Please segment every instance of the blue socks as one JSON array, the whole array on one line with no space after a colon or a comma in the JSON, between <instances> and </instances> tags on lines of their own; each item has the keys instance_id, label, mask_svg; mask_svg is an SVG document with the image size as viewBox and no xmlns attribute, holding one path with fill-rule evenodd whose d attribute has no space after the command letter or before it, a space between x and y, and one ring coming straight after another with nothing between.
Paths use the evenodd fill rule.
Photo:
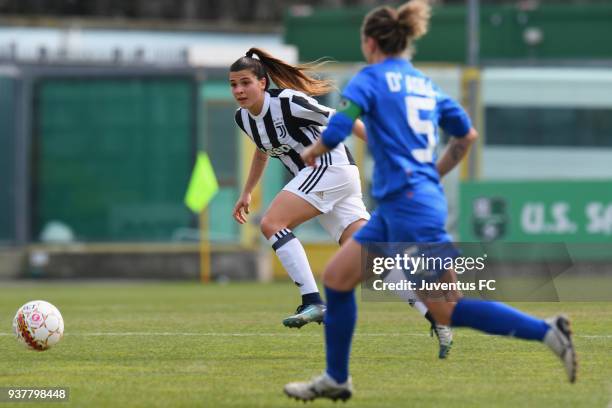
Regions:
<instances>
[{"instance_id":1,"label":"blue socks","mask_svg":"<svg viewBox=\"0 0 612 408\"><path fill-rule=\"evenodd\" d=\"M457 327L470 327L490 334L512 336L523 339L542 341L550 328L544 320L538 319L521 312L502 303L470 299L461 299L457 304L451 317L451 325ZM357 310L354 290L344 292L325 287L327 303L327 309L325 317L325 336L327 367L327 373L338 383L347 382L348 376L349 358L352 339L357 317Z\"/></svg>"},{"instance_id":2,"label":"blue socks","mask_svg":"<svg viewBox=\"0 0 612 408\"><path fill-rule=\"evenodd\" d=\"M451 317L451 325L455 327L470 327L490 334L510 336L528 340L535 340L542 341L550 327L544 320L538 319L517 310L500 302L495 302L472 299L461 299L457 304Z\"/></svg>"},{"instance_id":3,"label":"blue socks","mask_svg":"<svg viewBox=\"0 0 612 408\"><path fill-rule=\"evenodd\" d=\"M353 333L357 317L357 311L356 302L353 290L346 292L338 291L325 287L326 298L327 302L327 309L325 317L325 337L327 365L327 372L337 383L343 383L347 381L348 375L349 358Z\"/></svg>"}]
</instances>

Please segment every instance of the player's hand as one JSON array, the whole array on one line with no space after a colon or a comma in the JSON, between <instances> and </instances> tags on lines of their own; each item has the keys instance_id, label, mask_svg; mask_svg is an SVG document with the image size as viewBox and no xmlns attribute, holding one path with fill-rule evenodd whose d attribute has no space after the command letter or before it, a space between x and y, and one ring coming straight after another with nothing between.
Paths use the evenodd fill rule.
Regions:
<instances>
[{"instance_id":1,"label":"player's hand","mask_svg":"<svg viewBox=\"0 0 612 408\"><path fill-rule=\"evenodd\" d=\"M308 166L316 166L316 158L331 150L325 146L319 138L315 143L308 147L301 153L301 157L304 162Z\"/></svg>"},{"instance_id":2,"label":"player's hand","mask_svg":"<svg viewBox=\"0 0 612 408\"><path fill-rule=\"evenodd\" d=\"M249 207L251 200L251 193L243 193L239 198L234 207L233 212L233 216L236 221L240 224L245 224L247 221L247 216L249 213Z\"/></svg>"}]
</instances>

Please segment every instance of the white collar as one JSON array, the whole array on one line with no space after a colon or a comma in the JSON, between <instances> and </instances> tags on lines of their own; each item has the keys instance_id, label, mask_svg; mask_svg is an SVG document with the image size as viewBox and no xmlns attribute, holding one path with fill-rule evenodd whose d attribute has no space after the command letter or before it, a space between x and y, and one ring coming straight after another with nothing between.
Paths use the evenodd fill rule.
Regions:
<instances>
[{"instance_id":1,"label":"white collar","mask_svg":"<svg viewBox=\"0 0 612 408\"><path fill-rule=\"evenodd\" d=\"M250 116L255 120L263 118L267 112L269 108L270 102L270 94L266 91L264 91L264 102L262 106L261 112L257 115L256 116L252 114L251 113L251 112L247 110Z\"/></svg>"}]
</instances>

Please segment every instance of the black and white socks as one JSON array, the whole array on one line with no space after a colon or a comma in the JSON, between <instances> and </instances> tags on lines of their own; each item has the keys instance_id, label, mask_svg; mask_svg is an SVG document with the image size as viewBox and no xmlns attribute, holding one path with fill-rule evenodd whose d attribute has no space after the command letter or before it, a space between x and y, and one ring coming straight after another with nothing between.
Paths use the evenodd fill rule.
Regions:
<instances>
[{"instance_id":1,"label":"black and white socks","mask_svg":"<svg viewBox=\"0 0 612 408\"><path fill-rule=\"evenodd\" d=\"M299 289L303 300L303 304L321 303L319 292L304 249L301 243L294 235L290 229L284 228L271 236L268 240L272 247L275 251L281 263Z\"/></svg>"}]
</instances>

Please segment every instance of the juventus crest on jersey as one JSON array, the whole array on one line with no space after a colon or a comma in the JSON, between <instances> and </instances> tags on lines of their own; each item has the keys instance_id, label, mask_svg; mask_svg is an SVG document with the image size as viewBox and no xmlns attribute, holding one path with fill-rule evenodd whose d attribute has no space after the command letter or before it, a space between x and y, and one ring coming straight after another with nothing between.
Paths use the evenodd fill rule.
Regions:
<instances>
[{"instance_id":1,"label":"juventus crest on jersey","mask_svg":"<svg viewBox=\"0 0 612 408\"><path fill-rule=\"evenodd\" d=\"M298 91L287 89L271 89L265 92L265 99L261 113L256 116L251 115L247 109L239 108L235 115L235 120L238 125L254 142L259 150L270 156L280 159L289 172L295 176L306 166L299 155L302 151L320 137L322 127L326 126L334 110L320 104L314 99ZM341 143L336 148L320 157L318 164L323 166L355 164L348 149Z\"/></svg>"}]
</instances>

